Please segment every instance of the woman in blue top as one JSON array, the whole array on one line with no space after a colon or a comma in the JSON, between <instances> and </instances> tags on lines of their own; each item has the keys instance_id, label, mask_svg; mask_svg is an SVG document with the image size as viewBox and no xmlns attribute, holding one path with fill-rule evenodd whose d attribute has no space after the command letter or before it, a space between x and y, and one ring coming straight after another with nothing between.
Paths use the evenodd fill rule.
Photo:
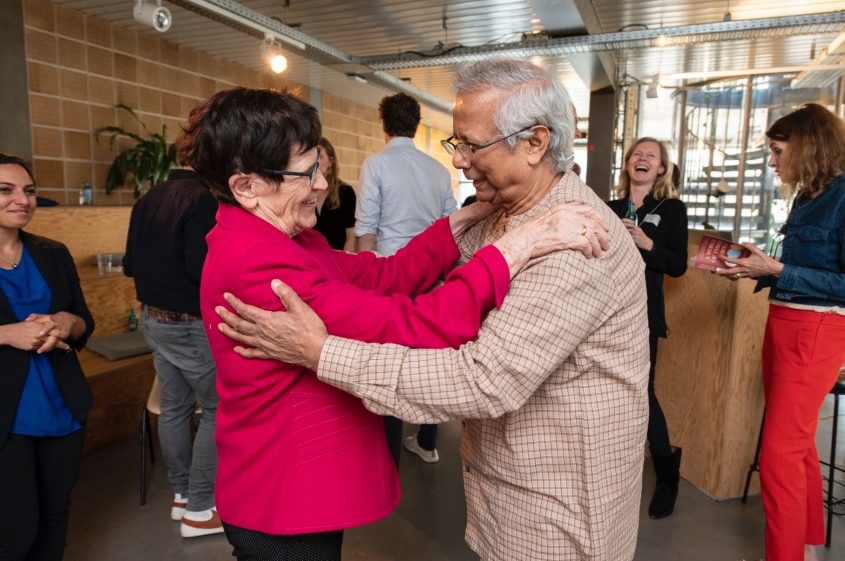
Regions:
<instances>
[{"instance_id":1,"label":"woman in blue top","mask_svg":"<svg viewBox=\"0 0 845 561\"><path fill-rule=\"evenodd\" d=\"M757 288L770 287L770 306L762 353L766 413L760 461L761 488L766 516L766 560L771 561L817 561L815 546L824 543L823 496L819 461L814 442L822 402L835 383L845 357L845 123L819 104L808 104L776 121L766 133L772 153L769 164L781 178L784 198L796 198L783 229L782 257L778 262L750 243L742 244L753 253L747 258L728 261L738 266L718 273L733 280L748 277L759 279Z\"/></svg>"},{"instance_id":2,"label":"woman in blue top","mask_svg":"<svg viewBox=\"0 0 845 561\"><path fill-rule=\"evenodd\" d=\"M73 349L81 349L94 328L94 322L84 300L73 260L65 245L21 231L32 218L36 205L35 181L30 163L22 158L0 153L0 503L0 559L50 561L62 559L67 529L70 493L77 478L83 450L85 418L93 403L93 398Z\"/></svg>"}]
</instances>

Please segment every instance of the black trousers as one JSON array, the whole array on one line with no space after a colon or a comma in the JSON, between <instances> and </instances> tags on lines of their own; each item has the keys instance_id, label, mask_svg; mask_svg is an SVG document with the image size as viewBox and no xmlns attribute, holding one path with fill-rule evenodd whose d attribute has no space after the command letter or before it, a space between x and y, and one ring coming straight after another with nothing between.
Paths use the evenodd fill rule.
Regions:
<instances>
[{"instance_id":1,"label":"black trousers","mask_svg":"<svg viewBox=\"0 0 845 561\"><path fill-rule=\"evenodd\" d=\"M403 421L397 418L390 416L384 416L383 419L387 442L396 465L398 468L401 455L403 436ZM422 424L420 427L417 437L417 441L421 448L430 451L435 449L438 433L438 425L434 424Z\"/></svg>"},{"instance_id":2,"label":"black trousers","mask_svg":"<svg viewBox=\"0 0 845 561\"><path fill-rule=\"evenodd\" d=\"M660 456L667 456L672 454L668 429L665 417L654 391L655 369L657 355L658 337L649 335L650 353L650 365L648 389L649 407L649 419L647 436L652 454Z\"/></svg>"},{"instance_id":3,"label":"black trousers","mask_svg":"<svg viewBox=\"0 0 845 561\"><path fill-rule=\"evenodd\" d=\"M234 548L233 555L240 561L340 561L343 536L343 530L307 534L285 535L274 535L230 525L223 521L224 530L228 540Z\"/></svg>"},{"instance_id":4,"label":"black trousers","mask_svg":"<svg viewBox=\"0 0 845 561\"><path fill-rule=\"evenodd\" d=\"M85 425L82 429L62 437L34 437L10 434L4 446L0 450L0 561L61 561L65 547L69 514L70 496L77 479L81 463L85 436Z\"/></svg>"}]
</instances>

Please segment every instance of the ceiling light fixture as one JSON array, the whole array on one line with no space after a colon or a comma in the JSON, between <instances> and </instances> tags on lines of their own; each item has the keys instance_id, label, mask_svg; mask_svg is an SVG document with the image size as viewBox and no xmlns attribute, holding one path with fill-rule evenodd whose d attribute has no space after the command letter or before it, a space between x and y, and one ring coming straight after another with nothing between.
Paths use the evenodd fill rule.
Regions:
<instances>
[{"instance_id":1,"label":"ceiling light fixture","mask_svg":"<svg viewBox=\"0 0 845 561\"><path fill-rule=\"evenodd\" d=\"M276 42L271 34L266 34L260 49L261 55L269 64L273 72L278 74L283 72L287 67L287 59L282 55L281 44Z\"/></svg>"},{"instance_id":2,"label":"ceiling light fixture","mask_svg":"<svg viewBox=\"0 0 845 561\"><path fill-rule=\"evenodd\" d=\"M654 99L659 97L659 84L660 74L655 74L651 79L648 85L646 92L646 97L650 99Z\"/></svg>"},{"instance_id":3,"label":"ceiling light fixture","mask_svg":"<svg viewBox=\"0 0 845 561\"><path fill-rule=\"evenodd\" d=\"M164 32L168 30L172 23L172 18L171 14L167 8L161 6L161 0L157 0L156 4L142 0L138 0L133 10L134 19L139 23L146 26L151 27L160 32Z\"/></svg>"}]
</instances>

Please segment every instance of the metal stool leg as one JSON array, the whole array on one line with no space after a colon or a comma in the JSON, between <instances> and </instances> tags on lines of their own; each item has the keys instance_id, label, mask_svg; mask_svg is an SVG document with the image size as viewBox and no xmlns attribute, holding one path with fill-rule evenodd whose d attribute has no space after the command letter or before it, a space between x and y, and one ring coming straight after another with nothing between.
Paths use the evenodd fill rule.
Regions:
<instances>
[{"instance_id":1,"label":"metal stool leg","mask_svg":"<svg viewBox=\"0 0 845 561\"><path fill-rule=\"evenodd\" d=\"M140 505L145 505L146 501L146 450L149 421L149 415L145 404L143 410L141 428L141 469L140 492Z\"/></svg>"},{"instance_id":2,"label":"metal stool leg","mask_svg":"<svg viewBox=\"0 0 845 561\"><path fill-rule=\"evenodd\" d=\"M747 474L743 495L741 500L742 504L746 504L751 480L754 471L759 472L759 460L761 449L763 433L763 429L765 424L765 409L764 407L763 417L760 428L754 459Z\"/></svg>"},{"instance_id":3,"label":"metal stool leg","mask_svg":"<svg viewBox=\"0 0 845 561\"><path fill-rule=\"evenodd\" d=\"M145 428L147 436L147 441L149 446L150 462L154 464L155 462L155 457L153 444L153 440L151 428L150 416L148 411L145 407L145 420L146 426Z\"/></svg>"},{"instance_id":4,"label":"metal stool leg","mask_svg":"<svg viewBox=\"0 0 845 561\"><path fill-rule=\"evenodd\" d=\"M831 548L831 540L834 498L833 493L835 470L836 449L838 429L839 394L834 396L834 405L832 429L832 435L828 485L828 490L826 499L827 513L827 523L825 547Z\"/></svg>"}]
</instances>

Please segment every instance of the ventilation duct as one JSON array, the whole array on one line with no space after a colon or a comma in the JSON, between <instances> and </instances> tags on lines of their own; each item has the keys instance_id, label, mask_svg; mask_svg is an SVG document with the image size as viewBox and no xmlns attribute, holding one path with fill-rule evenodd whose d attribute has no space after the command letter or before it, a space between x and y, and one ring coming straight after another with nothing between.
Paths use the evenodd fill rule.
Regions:
<instances>
[{"instance_id":1,"label":"ventilation duct","mask_svg":"<svg viewBox=\"0 0 845 561\"><path fill-rule=\"evenodd\" d=\"M504 55L516 58L527 58L537 56L558 56L589 52L616 51L657 47L685 46L703 43L810 35L841 32L845 23L845 11L818 14L723 22L570 37L474 47L460 47L445 53L438 51L422 52L422 56L408 53L397 55L362 57L356 61L375 70L393 70L461 64L467 64L496 55Z\"/></svg>"}]
</instances>

